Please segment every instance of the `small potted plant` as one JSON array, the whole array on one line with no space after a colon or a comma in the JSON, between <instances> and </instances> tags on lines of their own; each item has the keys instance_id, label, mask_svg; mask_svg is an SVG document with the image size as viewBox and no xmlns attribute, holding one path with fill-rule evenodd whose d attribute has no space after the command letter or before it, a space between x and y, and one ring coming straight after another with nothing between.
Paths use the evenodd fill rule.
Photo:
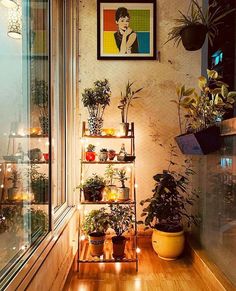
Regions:
<instances>
[{"instance_id":1,"label":"small potted plant","mask_svg":"<svg viewBox=\"0 0 236 291\"><path fill-rule=\"evenodd\" d=\"M103 198L103 191L106 185L105 180L100 176L96 174L93 174L92 176L87 179L83 185L78 188L83 188L84 197L85 201L91 201L89 202L96 201L101 201Z\"/></svg>"},{"instance_id":2,"label":"small potted plant","mask_svg":"<svg viewBox=\"0 0 236 291\"><path fill-rule=\"evenodd\" d=\"M49 126L49 116L48 112L49 100L49 92L48 83L44 80L38 80L36 79L31 89L32 97L32 101L39 109L39 120L42 132L42 134L48 134Z\"/></svg>"},{"instance_id":3,"label":"small potted plant","mask_svg":"<svg viewBox=\"0 0 236 291\"><path fill-rule=\"evenodd\" d=\"M99 157L99 161L103 162L107 161L108 157L108 150L105 148L101 148L103 149L100 149Z\"/></svg>"},{"instance_id":4,"label":"small potted plant","mask_svg":"<svg viewBox=\"0 0 236 291\"><path fill-rule=\"evenodd\" d=\"M31 189L34 195L34 201L37 202L48 202L49 190L49 183L48 176L44 173L40 173L37 169L39 168L34 165L32 165L29 171L29 175L31 184Z\"/></svg>"},{"instance_id":5,"label":"small potted plant","mask_svg":"<svg viewBox=\"0 0 236 291\"><path fill-rule=\"evenodd\" d=\"M87 234L89 237L90 248L90 252L92 256L99 256L103 255L103 249L105 237L105 234L109 226L110 222L110 217L106 210L107 209L103 207L98 210L91 210L86 216L84 220L82 228L85 234Z\"/></svg>"},{"instance_id":6,"label":"small potted plant","mask_svg":"<svg viewBox=\"0 0 236 291\"><path fill-rule=\"evenodd\" d=\"M117 200L117 189L116 185L113 184L113 182L115 178L116 174L116 170L112 164L109 164L106 168L104 176L105 176L106 180L106 187L104 192L106 193L106 200Z\"/></svg>"},{"instance_id":7,"label":"small potted plant","mask_svg":"<svg viewBox=\"0 0 236 291\"><path fill-rule=\"evenodd\" d=\"M89 129L90 133L90 135L101 135L102 131L103 121L103 116L105 108L110 104L110 98L111 94L110 85L107 79L105 79L101 81L99 80L94 82L94 87L92 88L86 88L82 94L82 100L83 104L88 110L89 115L88 122Z\"/></svg>"},{"instance_id":8,"label":"small potted plant","mask_svg":"<svg viewBox=\"0 0 236 291\"><path fill-rule=\"evenodd\" d=\"M236 10L234 9L228 10L222 9L219 5L215 5L215 1L209 6L205 13L196 0L192 0L190 6L190 14L185 14L179 10L181 17L175 20L176 26L172 28L168 35L168 39L166 43L172 40L178 46L181 40L186 50L192 51L197 50L201 48L205 40L206 34L208 34L208 38L211 45L213 45L213 41L218 33L218 27L225 22L221 21L225 16Z\"/></svg>"},{"instance_id":9,"label":"small potted plant","mask_svg":"<svg viewBox=\"0 0 236 291\"><path fill-rule=\"evenodd\" d=\"M197 192L195 190L191 191L188 187L189 183L189 177L194 173L191 167L190 161L186 160L184 165L182 165L183 173L181 173L177 170L170 168L174 166L178 168L178 164L172 158L177 156L174 146L171 146L171 155L168 168L161 173L156 174L153 178L156 182L155 187L153 190L153 194L148 198L140 202L141 206L147 205L143 210L141 216L145 218L144 222L147 227L153 228L152 241L153 248L160 258L168 260L173 260L180 256L184 247L184 241L183 220L185 219L189 225L193 223L197 224L197 220L195 216L190 213L188 207L192 205L198 196Z\"/></svg>"},{"instance_id":10,"label":"small potted plant","mask_svg":"<svg viewBox=\"0 0 236 291\"><path fill-rule=\"evenodd\" d=\"M128 179L126 176L126 172L125 168L121 168L123 169L118 169L116 173L116 179L121 183L121 187L118 187L118 199L121 200L129 200L129 188L125 186L125 181L129 180Z\"/></svg>"},{"instance_id":11,"label":"small potted plant","mask_svg":"<svg viewBox=\"0 0 236 291\"><path fill-rule=\"evenodd\" d=\"M177 104L179 125L181 134L175 138L176 141L181 150L185 154L207 154L216 150L220 147L220 130L216 123L222 120L223 115L229 110L232 109L235 101L236 92L228 92L228 85L223 82L217 72L213 70L207 70L207 78L201 75L198 80L198 84L201 91L199 95L193 88L186 89L184 85L177 88L177 92L178 100L171 100ZM182 120L182 109L185 111L184 120ZM185 134L183 131L183 125L185 125Z\"/></svg>"},{"instance_id":12,"label":"small potted plant","mask_svg":"<svg viewBox=\"0 0 236 291\"><path fill-rule=\"evenodd\" d=\"M96 147L92 144L90 144L87 146L87 150L85 154L85 157L87 161L94 161L96 157L95 148Z\"/></svg>"},{"instance_id":13,"label":"small potted plant","mask_svg":"<svg viewBox=\"0 0 236 291\"><path fill-rule=\"evenodd\" d=\"M121 111L121 116L122 124L121 122L119 131L121 136L126 136L128 135L129 127L128 118L128 114L130 106L132 106L133 100L141 98L135 95L140 92L143 88L140 88L134 91L133 92L132 86L134 82L131 82L131 83L128 81L126 88L125 94L124 95L121 91L121 96L120 103L118 107Z\"/></svg>"},{"instance_id":14,"label":"small potted plant","mask_svg":"<svg viewBox=\"0 0 236 291\"><path fill-rule=\"evenodd\" d=\"M124 258L125 254L124 249L125 251L126 238L122 235L131 228L134 221L133 216L134 218L134 212L131 206L111 205L110 206L111 210L110 217L111 215L110 222L110 227L115 231L116 235L112 237L113 249L113 257L116 259L120 259Z\"/></svg>"},{"instance_id":15,"label":"small potted plant","mask_svg":"<svg viewBox=\"0 0 236 291\"><path fill-rule=\"evenodd\" d=\"M114 159L116 155L116 151L112 149L109 149L108 152L108 156L109 160L114 160Z\"/></svg>"}]
</instances>

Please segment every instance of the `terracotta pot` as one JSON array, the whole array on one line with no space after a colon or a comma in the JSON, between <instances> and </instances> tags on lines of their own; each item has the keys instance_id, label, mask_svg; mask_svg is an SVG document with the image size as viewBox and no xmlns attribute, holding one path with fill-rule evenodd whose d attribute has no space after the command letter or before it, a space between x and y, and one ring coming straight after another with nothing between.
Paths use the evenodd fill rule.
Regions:
<instances>
[{"instance_id":1,"label":"terracotta pot","mask_svg":"<svg viewBox=\"0 0 236 291\"><path fill-rule=\"evenodd\" d=\"M113 238L112 236L113 248L113 257L116 259L120 259L124 258L125 255L124 250L125 250L126 238L123 236L114 236Z\"/></svg>"},{"instance_id":2,"label":"terracotta pot","mask_svg":"<svg viewBox=\"0 0 236 291\"><path fill-rule=\"evenodd\" d=\"M108 152L108 156L109 160L113 160L114 159L116 155L116 151L114 150L109 150Z\"/></svg>"},{"instance_id":3,"label":"terracotta pot","mask_svg":"<svg viewBox=\"0 0 236 291\"><path fill-rule=\"evenodd\" d=\"M106 234L98 232L94 232L89 234L90 253L93 256L99 256L103 255L103 249L104 245L105 235Z\"/></svg>"},{"instance_id":4,"label":"terracotta pot","mask_svg":"<svg viewBox=\"0 0 236 291\"><path fill-rule=\"evenodd\" d=\"M94 161L96 157L96 153L94 152L86 152L86 160L89 161Z\"/></svg>"}]
</instances>

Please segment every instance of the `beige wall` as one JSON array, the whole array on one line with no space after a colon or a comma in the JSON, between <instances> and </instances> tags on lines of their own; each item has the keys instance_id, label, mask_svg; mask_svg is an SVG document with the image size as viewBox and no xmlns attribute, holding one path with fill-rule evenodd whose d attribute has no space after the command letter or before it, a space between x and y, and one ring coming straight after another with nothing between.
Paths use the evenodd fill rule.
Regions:
<instances>
[{"instance_id":1,"label":"beige wall","mask_svg":"<svg viewBox=\"0 0 236 291\"><path fill-rule=\"evenodd\" d=\"M106 109L105 116L105 126L116 125L120 122L120 112L117 108L119 101L120 91L124 90L127 80L135 81L135 88L144 87L144 89L141 93L142 99L136 100L135 106L130 111L129 121L134 121L135 125L136 141L136 178L138 185L138 189L137 193L138 201L150 195L154 185L152 176L166 167L167 150L164 150L154 142L152 140L153 128L152 123L158 123L158 133L165 139L178 133L177 120L177 114L175 104L170 102L170 100L176 98L175 88L178 83L185 83L187 87L192 85L196 86L196 80L200 73L201 62L200 55L201 51L191 52L186 51L181 45L176 49L171 42L163 46L167 38L167 33L174 23L173 19L178 17L178 9L187 12L190 0L176 1L157 0L157 47L160 52L160 61L119 61L97 60L97 21L96 0L81 0L79 3L79 58L80 99L82 90L87 87L91 87L94 80L107 78L110 82L112 89L112 98L110 107ZM80 105L81 120L86 120L87 116L87 111ZM138 205L138 214L141 209Z\"/></svg>"}]
</instances>

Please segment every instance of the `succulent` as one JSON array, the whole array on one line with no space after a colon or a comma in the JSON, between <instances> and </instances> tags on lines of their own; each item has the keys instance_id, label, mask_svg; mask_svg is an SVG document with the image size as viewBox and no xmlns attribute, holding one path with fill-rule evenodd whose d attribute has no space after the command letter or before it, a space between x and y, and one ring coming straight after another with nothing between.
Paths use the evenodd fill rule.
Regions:
<instances>
[{"instance_id":1,"label":"succulent","mask_svg":"<svg viewBox=\"0 0 236 291\"><path fill-rule=\"evenodd\" d=\"M94 152L95 150L95 145L91 144L90 143L87 147L87 152Z\"/></svg>"},{"instance_id":2,"label":"succulent","mask_svg":"<svg viewBox=\"0 0 236 291\"><path fill-rule=\"evenodd\" d=\"M99 150L101 151L99 152L107 152L109 151L105 148L103 148Z\"/></svg>"},{"instance_id":3,"label":"succulent","mask_svg":"<svg viewBox=\"0 0 236 291\"><path fill-rule=\"evenodd\" d=\"M125 188L125 182L128 178L126 176L126 171L123 167L123 169L117 169L116 175L116 179L118 179L121 183L121 187L124 188Z\"/></svg>"},{"instance_id":4,"label":"succulent","mask_svg":"<svg viewBox=\"0 0 236 291\"><path fill-rule=\"evenodd\" d=\"M105 172L105 174L104 175L107 180L108 180L108 184L111 185L113 185L113 180L116 174L116 168L115 170L114 165L110 164L106 167Z\"/></svg>"}]
</instances>

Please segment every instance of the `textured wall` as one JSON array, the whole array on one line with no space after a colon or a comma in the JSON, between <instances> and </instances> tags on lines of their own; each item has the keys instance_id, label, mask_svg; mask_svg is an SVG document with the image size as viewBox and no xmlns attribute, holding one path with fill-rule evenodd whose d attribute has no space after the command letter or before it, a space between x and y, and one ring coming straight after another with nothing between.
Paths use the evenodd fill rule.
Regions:
<instances>
[{"instance_id":1,"label":"textured wall","mask_svg":"<svg viewBox=\"0 0 236 291\"><path fill-rule=\"evenodd\" d=\"M87 87L91 87L93 82L98 79L106 78L110 81L112 88L112 99L111 106L105 110L105 125L117 125L120 121L120 112L117 108L119 101L120 91L124 90L127 80L135 81L135 88L144 87L144 90L140 93L141 99L138 99L133 108L131 108L129 120L135 122L136 142L136 175L138 186L138 201L150 195L153 184L153 175L165 168L167 164L166 160L168 156L167 149L163 150L157 143L152 141L153 130L161 136L162 140L174 135L178 132L177 121L177 114L175 104L170 102L170 100L176 98L175 88L177 84L184 83L188 86L196 85L196 79L200 74L201 61L200 56L200 51L192 52L188 52L180 44L179 48L175 48L171 42L163 46L163 44L166 41L168 32L174 23L173 19L178 17L178 9L187 12L189 4L188 0L176 1L157 0L157 47L160 52L160 61L120 61L97 60L97 21L96 0L81 0L79 3L79 57L80 99L82 90ZM86 120L88 114L81 104L80 108L81 120ZM142 209L138 206L139 212ZM157 127L152 125L157 123Z\"/></svg>"}]
</instances>

